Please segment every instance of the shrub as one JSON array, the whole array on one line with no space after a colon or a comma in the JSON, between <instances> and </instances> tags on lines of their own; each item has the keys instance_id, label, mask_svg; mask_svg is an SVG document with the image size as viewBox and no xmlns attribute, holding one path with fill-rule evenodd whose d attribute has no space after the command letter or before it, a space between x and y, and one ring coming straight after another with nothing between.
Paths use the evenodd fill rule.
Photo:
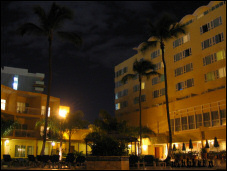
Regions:
<instances>
[{"instance_id":1,"label":"shrub","mask_svg":"<svg viewBox=\"0 0 227 171\"><path fill-rule=\"evenodd\" d=\"M80 164L85 162L86 158L83 156L79 156L76 158L76 162L80 163Z\"/></svg>"},{"instance_id":2,"label":"shrub","mask_svg":"<svg viewBox=\"0 0 227 171\"><path fill-rule=\"evenodd\" d=\"M136 155L130 155L129 160L129 164L132 165L136 164L139 160L139 157Z\"/></svg>"},{"instance_id":3,"label":"shrub","mask_svg":"<svg viewBox=\"0 0 227 171\"><path fill-rule=\"evenodd\" d=\"M146 162L148 164L153 164L153 162L155 159L156 158L152 155L145 155L144 158L144 162Z\"/></svg>"},{"instance_id":4,"label":"shrub","mask_svg":"<svg viewBox=\"0 0 227 171\"><path fill-rule=\"evenodd\" d=\"M100 139L96 139L93 144L90 145L92 150L92 155L95 156L120 156L125 155L126 146L118 141L110 137L106 136L101 136L101 138Z\"/></svg>"}]
</instances>

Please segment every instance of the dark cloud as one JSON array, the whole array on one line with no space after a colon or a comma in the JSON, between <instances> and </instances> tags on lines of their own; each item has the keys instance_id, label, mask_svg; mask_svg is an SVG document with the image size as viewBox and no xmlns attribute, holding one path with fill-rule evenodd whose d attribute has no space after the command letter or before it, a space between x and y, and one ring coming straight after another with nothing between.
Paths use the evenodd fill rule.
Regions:
<instances>
[{"instance_id":1,"label":"dark cloud","mask_svg":"<svg viewBox=\"0 0 227 171\"><path fill-rule=\"evenodd\" d=\"M139 44L148 39L147 20L149 19L154 22L165 12L171 13L178 21L184 16L188 14L192 14L197 8L203 5L207 5L210 1L57 1L56 3L72 9L75 18L71 21L66 21L62 30L77 32L83 39L83 44L81 48L77 48L69 43L60 41L57 37L54 37L53 48L53 83L51 95L61 98L62 105L69 105L74 110L83 110L87 119L94 120L98 115L99 109L106 109L109 113L114 114L114 66L129 58L136 53L133 48L138 46ZM8 66L22 68L28 68L30 72L46 73L46 84L48 78L47 74L48 68L48 40L44 37L36 37L28 35L20 36L15 33L18 26L26 22L32 22L39 25L37 16L33 14L33 7L38 4L47 11L54 1L1 1L1 66Z\"/></svg>"}]
</instances>

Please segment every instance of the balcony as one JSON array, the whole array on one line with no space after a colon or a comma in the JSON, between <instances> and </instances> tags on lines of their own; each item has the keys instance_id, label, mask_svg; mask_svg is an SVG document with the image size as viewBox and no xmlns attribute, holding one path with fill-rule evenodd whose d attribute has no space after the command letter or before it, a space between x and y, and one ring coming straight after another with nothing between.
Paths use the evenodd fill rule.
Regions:
<instances>
[{"instance_id":1,"label":"balcony","mask_svg":"<svg viewBox=\"0 0 227 171\"><path fill-rule=\"evenodd\" d=\"M29 114L36 115L41 115L41 109L28 107L23 108L25 109L17 109L17 113Z\"/></svg>"},{"instance_id":2,"label":"balcony","mask_svg":"<svg viewBox=\"0 0 227 171\"><path fill-rule=\"evenodd\" d=\"M37 131L31 130L27 130L15 129L14 132L13 136L14 135L16 137L23 137L34 138L39 137L39 135Z\"/></svg>"}]
</instances>

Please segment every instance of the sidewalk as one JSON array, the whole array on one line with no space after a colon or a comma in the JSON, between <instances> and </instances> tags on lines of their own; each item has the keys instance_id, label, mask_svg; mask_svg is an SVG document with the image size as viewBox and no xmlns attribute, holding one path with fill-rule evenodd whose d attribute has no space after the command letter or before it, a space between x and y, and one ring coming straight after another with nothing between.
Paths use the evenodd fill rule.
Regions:
<instances>
[{"instance_id":1,"label":"sidewalk","mask_svg":"<svg viewBox=\"0 0 227 171\"><path fill-rule=\"evenodd\" d=\"M169 166L164 167L160 166L155 166L157 167L151 166L147 166L138 168L136 167L131 167L130 170L226 170L226 163L221 166L216 166L211 168L207 167L175 167L172 168ZM2 167L1 166L1 170L85 170L87 169L83 168L75 167L77 168L71 167L71 169L67 168L57 169L58 168L52 169L54 168L50 168L47 166L43 167L45 168L35 167L17 167L13 166L11 167L7 167L6 165Z\"/></svg>"}]
</instances>

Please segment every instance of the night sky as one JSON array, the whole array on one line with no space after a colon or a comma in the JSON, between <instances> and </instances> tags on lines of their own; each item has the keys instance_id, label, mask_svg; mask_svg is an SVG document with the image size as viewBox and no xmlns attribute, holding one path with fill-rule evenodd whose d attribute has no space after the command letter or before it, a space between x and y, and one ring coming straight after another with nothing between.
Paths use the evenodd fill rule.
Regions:
<instances>
[{"instance_id":1,"label":"night sky","mask_svg":"<svg viewBox=\"0 0 227 171\"><path fill-rule=\"evenodd\" d=\"M192 14L200 6L207 5L210 1L107 1L56 1L57 4L70 8L74 13L74 19L65 22L62 30L67 31L75 31L83 38L83 46L78 48L67 42L62 42L55 36L53 43L53 77L51 95L52 96L61 98L61 105L70 106L71 111L82 110L85 115L85 119L92 121L97 118L100 109L105 109L112 115L114 115L115 106L114 101L114 66L133 56L137 52L132 49L149 38L148 34L147 20L154 22L165 12L169 13L179 21L187 14ZM48 74L48 42L46 37L39 37L27 35L23 36L16 35L15 31L20 25L27 22L31 22L39 25L38 18L33 12L34 5L39 5L48 11L53 1L1 1L1 67L5 66L28 69L30 73L45 73L45 83L47 86Z\"/></svg>"}]
</instances>

